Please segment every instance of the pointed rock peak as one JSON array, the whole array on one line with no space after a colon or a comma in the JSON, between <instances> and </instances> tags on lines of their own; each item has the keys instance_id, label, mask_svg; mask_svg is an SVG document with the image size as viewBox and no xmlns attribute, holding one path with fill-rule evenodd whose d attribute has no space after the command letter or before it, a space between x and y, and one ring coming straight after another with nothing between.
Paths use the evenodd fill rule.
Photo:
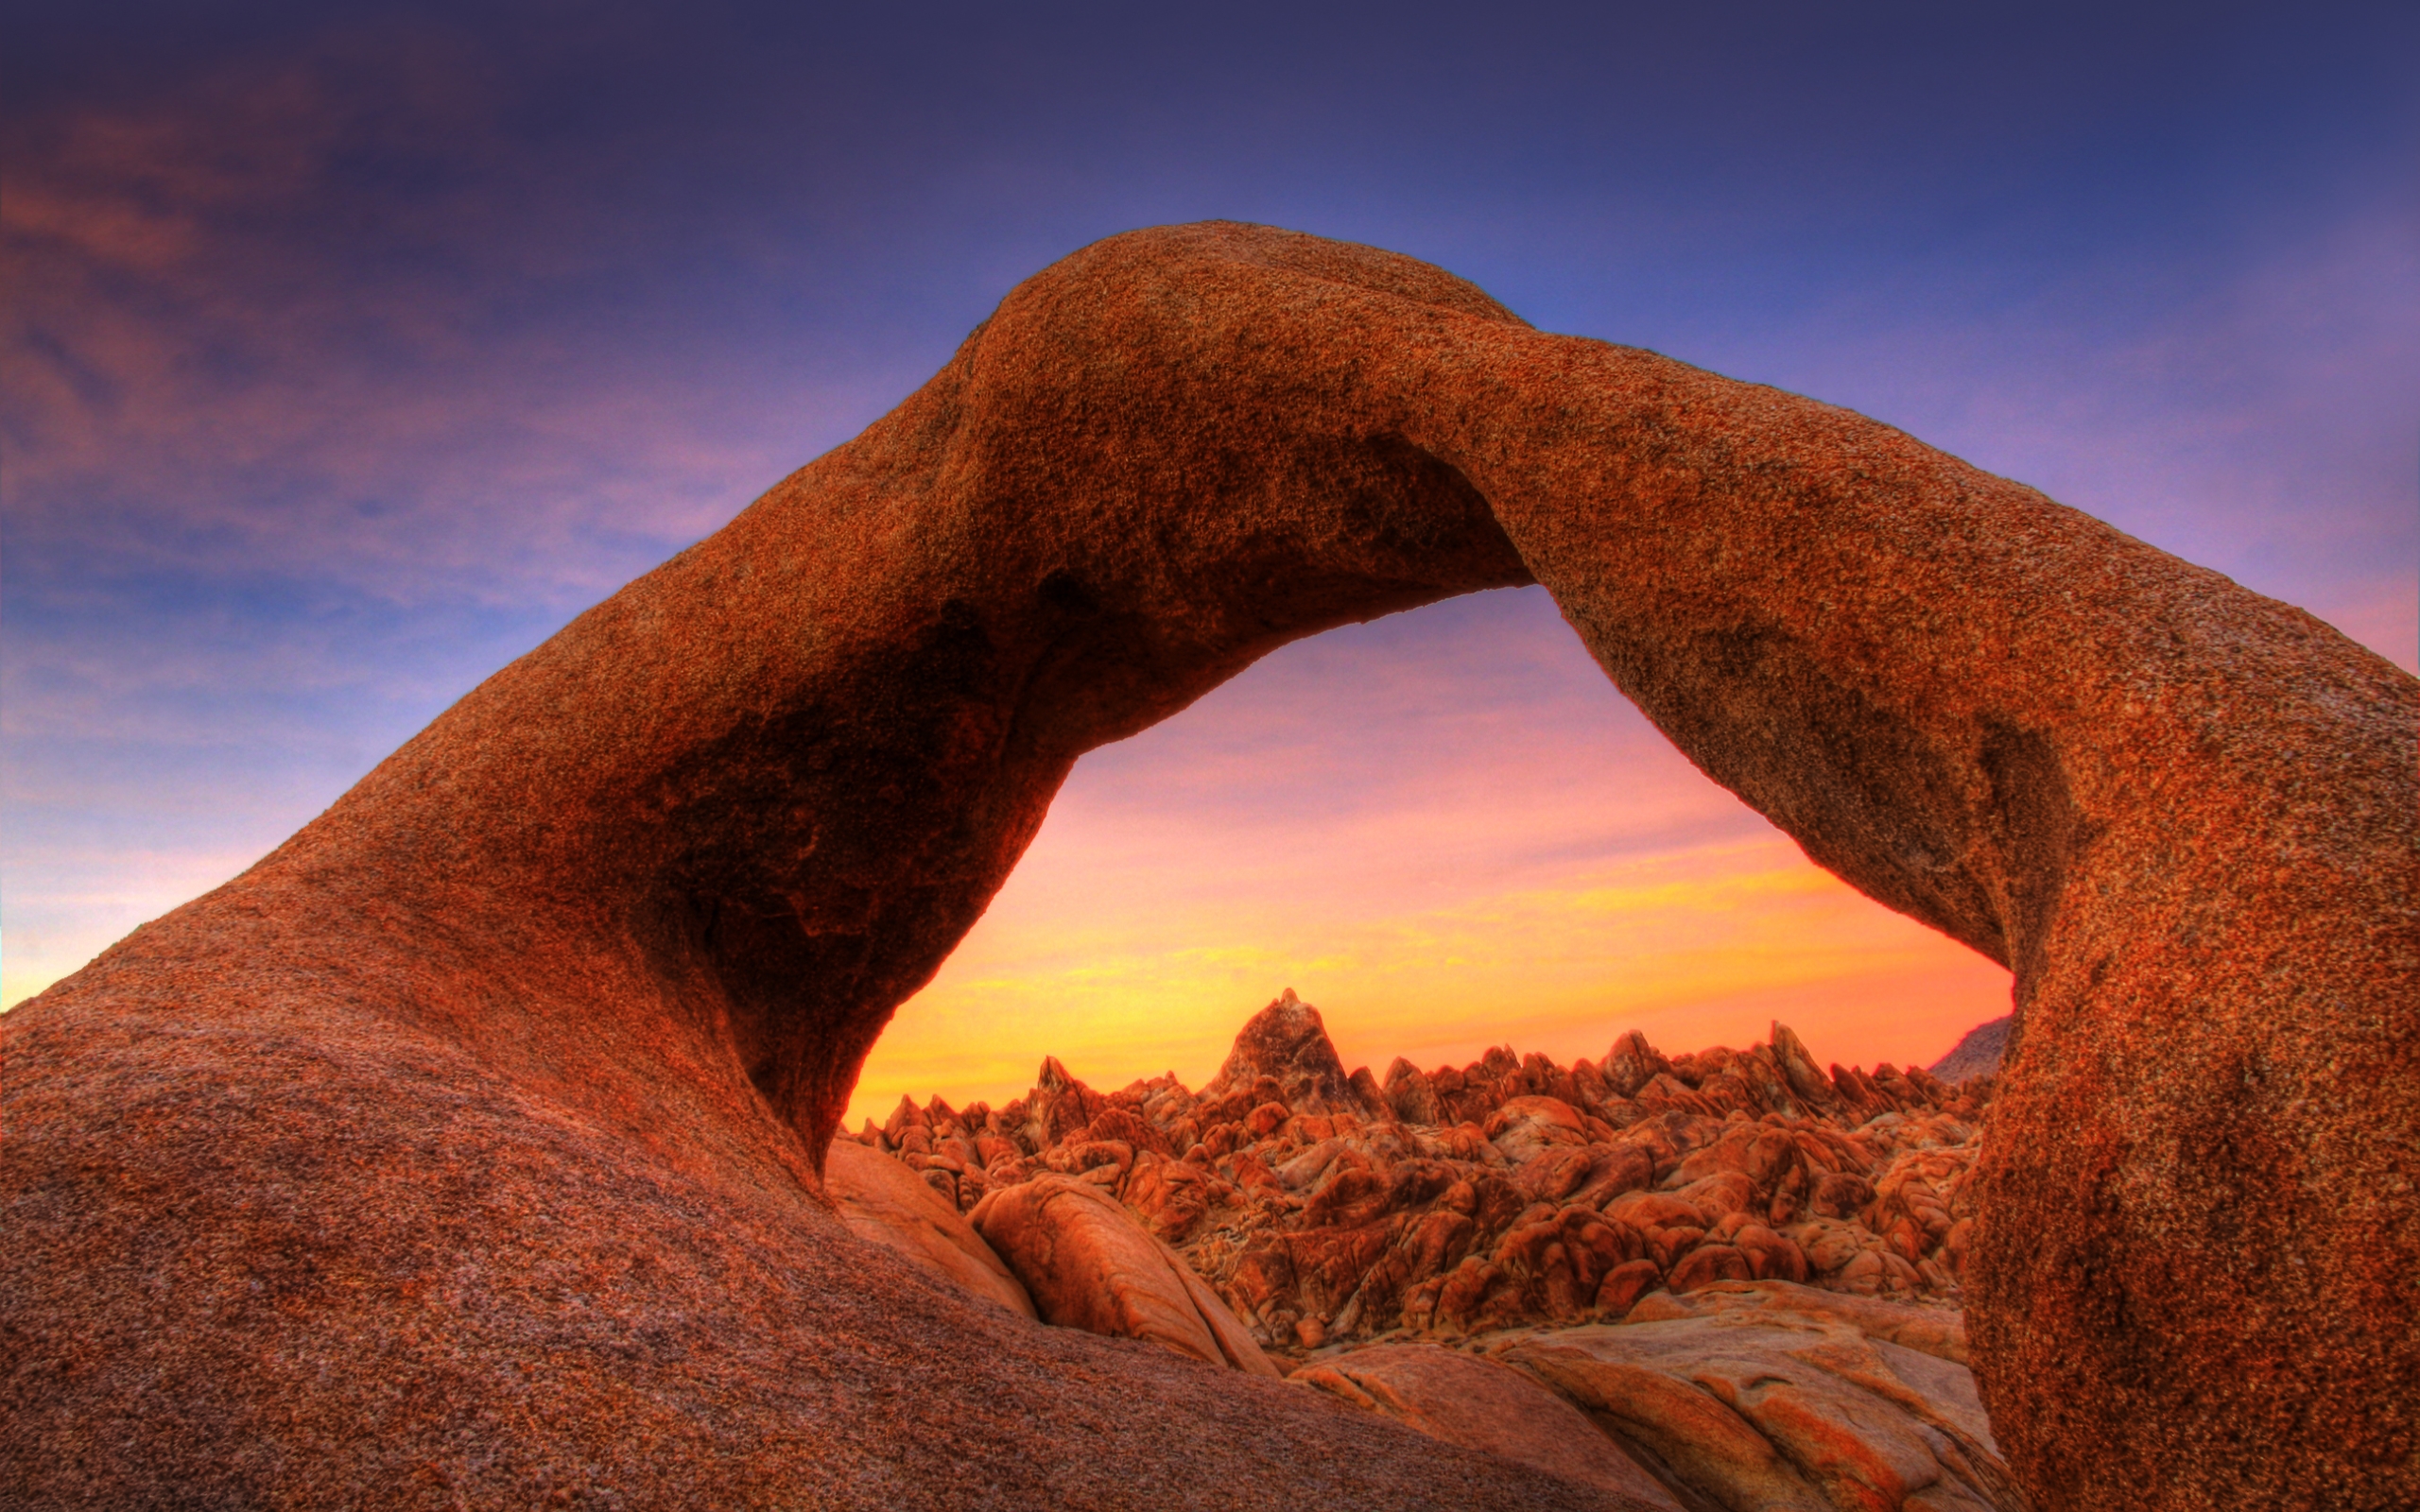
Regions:
<instances>
[{"instance_id":1,"label":"pointed rock peak","mask_svg":"<svg viewBox=\"0 0 2420 1512\"><path fill-rule=\"evenodd\" d=\"M1647 1040L1642 1033L1633 1029L1616 1040L1599 1070L1610 1089L1624 1098L1632 1097L1655 1075L1671 1071L1671 1063Z\"/></svg>"},{"instance_id":2,"label":"pointed rock peak","mask_svg":"<svg viewBox=\"0 0 2420 1512\"><path fill-rule=\"evenodd\" d=\"M1203 1094L1216 1095L1236 1087L1247 1087L1263 1076L1274 1079L1285 1091L1284 1102L1299 1111L1365 1110L1343 1068L1316 1008L1305 1003L1288 988L1243 1026L1223 1067Z\"/></svg>"},{"instance_id":3,"label":"pointed rock peak","mask_svg":"<svg viewBox=\"0 0 2420 1512\"><path fill-rule=\"evenodd\" d=\"M1771 1024L1770 1042L1772 1058L1796 1095L1819 1106L1829 1106L1837 1101L1837 1095L1830 1080L1804 1044L1788 1026L1774 1021Z\"/></svg>"},{"instance_id":4,"label":"pointed rock peak","mask_svg":"<svg viewBox=\"0 0 2420 1512\"><path fill-rule=\"evenodd\" d=\"M1061 1091L1072 1086L1080 1085L1055 1057L1046 1055L1037 1074L1036 1089L1046 1091Z\"/></svg>"}]
</instances>

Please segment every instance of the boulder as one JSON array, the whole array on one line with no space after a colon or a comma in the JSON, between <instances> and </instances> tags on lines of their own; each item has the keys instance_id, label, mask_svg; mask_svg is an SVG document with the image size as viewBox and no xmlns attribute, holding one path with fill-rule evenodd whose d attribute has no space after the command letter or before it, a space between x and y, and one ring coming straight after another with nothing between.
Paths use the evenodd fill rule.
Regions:
<instances>
[{"instance_id":1,"label":"boulder","mask_svg":"<svg viewBox=\"0 0 2420 1512\"><path fill-rule=\"evenodd\" d=\"M1793 1091L1813 1109L1829 1108L1838 1099L1832 1086L1800 1039L1787 1026L1775 1021L1771 1025L1770 1041L1773 1062Z\"/></svg>"},{"instance_id":2,"label":"boulder","mask_svg":"<svg viewBox=\"0 0 2420 1512\"><path fill-rule=\"evenodd\" d=\"M1430 1345L1375 1345L1347 1351L1296 1370L1288 1379L1320 1389L1364 1410L1386 1415L1432 1437L1528 1464L1559 1478L1628 1497L1640 1507L1682 1512L1670 1492L1578 1409L1516 1368L1487 1359Z\"/></svg>"},{"instance_id":3,"label":"boulder","mask_svg":"<svg viewBox=\"0 0 2420 1512\"><path fill-rule=\"evenodd\" d=\"M927 1182L897 1160L841 1138L826 1152L825 1188L850 1229L967 1293L1028 1318L1038 1316L1026 1288L962 1215Z\"/></svg>"},{"instance_id":4,"label":"boulder","mask_svg":"<svg viewBox=\"0 0 2420 1512\"><path fill-rule=\"evenodd\" d=\"M1272 1378L1281 1374L1216 1294L1099 1185L1050 1174L991 1194L972 1213L974 1227L1025 1285L1044 1321L1099 1334L1141 1339L1204 1362Z\"/></svg>"},{"instance_id":5,"label":"boulder","mask_svg":"<svg viewBox=\"0 0 2420 1512\"><path fill-rule=\"evenodd\" d=\"M1774 1313L1724 1313L1566 1330L1516 1342L1501 1355L1583 1408L1661 1478L1732 1512L2026 1512L2028 1503L2003 1461L1966 1367L1866 1335L1851 1323Z\"/></svg>"},{"instance_id":6,"label":"boulder","mask_svg":"<svg viewBox=\"0 0 2420 1512\"><path fill-rule=\"evenodd\" d=\"M1389 1067L1384 1092L1390 1109L1399 1120L1409 1124L1434 1125L1443 1121L1444 1113L1435 1089L1426 1075L1405 1059L1398 1057Z\"/></svg>"},{"instance_id":7,"label":"boulder","mask_svg":"<svg viewBox=\"0 0 2420 1512\"><path fill-rule=\"evenodd\" d=\"M1517 1164L1530 1160L1550 1147L1586 1145L1590 1134L1582 1113L1562 1099L1544 1095L1523 1095L1509 1099L1487 1119L1483 1131L1508 1160Z\"/></svg>"},{"instance_id":8,"label":"boulder","mask_svg":"<svg viewBox=\"0 0 2420 1512\"><path fill-rule=\"evenodd\" d=\"M1600 1067L1600 1074L1614 1094L1632 1099L1657 1075L1668 1073L1671 1068L1669 1060L1652 1046L1640 1032L1634 1030L1625 1033L1616 1040Z\"/></svg>"}]
</instances>

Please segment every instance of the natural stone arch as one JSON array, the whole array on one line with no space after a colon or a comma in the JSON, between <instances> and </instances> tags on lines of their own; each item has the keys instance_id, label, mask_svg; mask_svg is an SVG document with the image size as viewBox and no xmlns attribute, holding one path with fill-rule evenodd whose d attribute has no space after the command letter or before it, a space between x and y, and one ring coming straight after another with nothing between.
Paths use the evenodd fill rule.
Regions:
<instances>
[{"instance_id":1,"label":"natural stone arch","mask_svg":"<svg viewBox=\"0 0 2420 1512\"><path fill-rule=\"evenodd\" d=\"M1622 347L1534 332L1471 286L1406 258L1263 229L1214 224L1115 237L1031 279L901 408L475 691L244 878L140 932L10 1019L8 1293L23 1314L164 1336L141 1379L194 1382L165 1428L132 1421L110 1365L41 1376L18 1393L9 1452L99 1423L164 1467L194 1460L305 1387L213 1367L320 1350L320 1391L390 1378L413 1353L394 1258L453 1243L499 1288L540 1263L506 1221L483 1228L444 1184L443 1129L468 1125L485 1175L586 1256L645 1232L695 1263L653 1269L639 1292L665 1314L729 1320L683 1471L739 1477L768 1429L739 1416L802 1369L844 1373L865 1338L946 1316L935 1392L1058 1351L1145 1400L1171 1367L977 1325L907 1282L856 1277L880 1311L786 1280L770 1260L837 1231L801 1205L860 1060L894 1005L929 976L1007 875L1078 755L1167 715L1286 640L1478 587L1543 582L1612 679L1695 760L1854 885L2012 967L2021 1029L1989 1136L1972 1321L1980 1377L2010 1455L2045 1505L2387 1504L2411 1496L2420 1226L2414 1180L2414 726L2420 685L2314 621L1856 415ZM95 1257L161 1222L199 1247L262 1211L349 1212L381 1238L316 1237L312 1273L365 1276L336 1314L184 1311ZM897 1434L842 1428L745 1485L845 1494L852 1462L945 1500L949 1480ZM1110 1486L1187 1486L1208 1447L1171 1440L1097 1447ZM574 1326L559 1297L526 1288L475 1322L474 1360ZM250 1196L215 1217L165 1197L200 1166ZM1306 1435L1355 1435L1243 1385L1236 1400ZM551 1434L573 1444L604 1398L566 1383ZM315 1487L372 1473L326 1450ZM1383 1473L1444 1486L1451 1457ZM474 1372L448 1388L494 1403L511 1393ZM375 1147L351 1168L326 1157L339 1135ZM658 1362L624 1373L661 1392Z\"/></svg>"}]
</instances>

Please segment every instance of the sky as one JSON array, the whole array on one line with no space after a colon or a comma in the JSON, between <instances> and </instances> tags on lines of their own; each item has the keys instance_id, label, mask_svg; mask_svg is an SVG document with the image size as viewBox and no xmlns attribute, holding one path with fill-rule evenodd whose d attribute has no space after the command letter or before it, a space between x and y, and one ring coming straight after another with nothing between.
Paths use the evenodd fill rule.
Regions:
<instances>
[{"instance_id":1,"label":"sky","mask_svg":"<svg viewBox=\"0 0 2420 1512\"><path fill-rule=\"evenodd\" d=\"M35 993L136 924L236 874L478 680L911 392L1017 280L1092 240L1136 226L1217 217L1270 223L1410 252L1470 278L1541 328L1620 341L1856 408L2314 613L2409 669L2420 638L2420 25L2408 7L2366 6L1109 6L138 4L10 4L0 90L0 1005ZM1676 754L1598 674L1541 593L1479 594L1288 646L1164 725L1084 759L993 909L876 1048L852 1110L1021 1091L1046 1052L1102 1086L1171 1069L1198 1085L1246 1016L1288 985L1322 1008L1348 1061L1468 1059L1490 1044L1595 1056L1627 1027L1675 1050L1754 1038L1779 1017L1827 1059L1927 1061L2007 1002L2005 972L1850 892Z\"/></svg>"}]
</instances>

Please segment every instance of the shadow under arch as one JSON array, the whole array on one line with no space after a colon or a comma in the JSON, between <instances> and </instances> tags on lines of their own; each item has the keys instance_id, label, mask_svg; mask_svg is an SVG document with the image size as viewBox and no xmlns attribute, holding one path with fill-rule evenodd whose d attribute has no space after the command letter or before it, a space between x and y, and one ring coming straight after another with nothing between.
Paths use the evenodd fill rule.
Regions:
<instances>
[{"instance_id":1,"label":"shadow under arch","mask_svg":"<svg viewBox=\"0 0 2420 1512\"><path fill-rule=\"evenodd\" d=\"M1009 873L1077 756L1177 711L1273 646L1326 627L1484 587L1542 583L1605 673L1699 765L1860 890L2011 967L2020 1026L1986 1148L1972 1322L1980 1382L2012 1461L2044 1505L2389 1504L2411 1490L2420 1366L2407 1289L2420 1263L2416 1128L2414 730L2420 685L2315 621L1857 415L1630 349L1534 332L1472 286L1404 257L1261 228L1217 224L1132 233L1090 247L1028 281L901 407L476 690L246 877L137 934L12 1017L12 1060L68 1087L128 1012L184 993L244 1014L382 1025L747 1203L812 1170L890 1008L928 978ZM15 1263L55 1263L67 1240L43 1240ZM2308 1244L2349 1202L2360 1220Z\"/></svg>"}]
</instances>

